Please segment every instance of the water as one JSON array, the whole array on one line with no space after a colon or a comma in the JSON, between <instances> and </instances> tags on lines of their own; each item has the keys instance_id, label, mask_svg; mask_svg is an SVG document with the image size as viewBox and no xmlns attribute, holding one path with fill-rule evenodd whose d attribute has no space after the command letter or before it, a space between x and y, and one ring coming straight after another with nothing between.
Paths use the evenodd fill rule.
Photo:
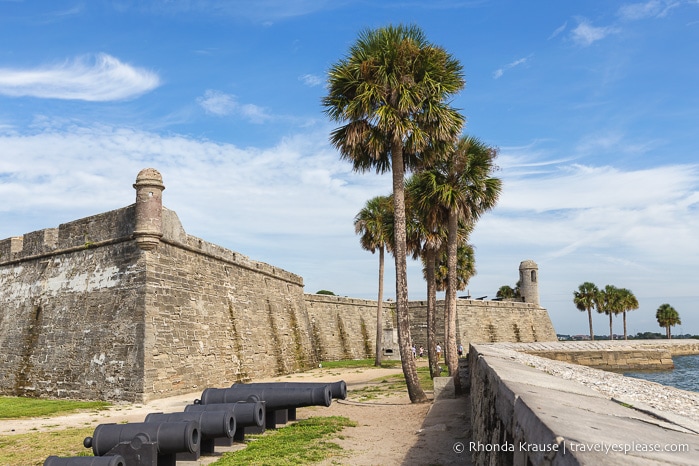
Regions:
<instances>
[{"instance_id":1,"label":"water","mask_svg":"<svg viewBox=\"0 0 699 466\"><path fill-rule=\"evenodd\" d=\"M674 356L673 358L675 369L668 371L652 371L624 373L625 376L633 377L647 380L685 390L699 392L699 355Z\"/></svg>"}]
</instances>

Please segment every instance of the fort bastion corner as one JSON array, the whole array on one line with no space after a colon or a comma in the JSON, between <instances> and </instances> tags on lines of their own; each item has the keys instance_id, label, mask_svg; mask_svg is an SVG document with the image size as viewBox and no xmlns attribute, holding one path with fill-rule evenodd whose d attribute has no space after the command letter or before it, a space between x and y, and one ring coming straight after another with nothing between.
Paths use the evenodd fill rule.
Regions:
<instances>
[{"instance_id":1,"label":"fort bastion corner","mask_svg":"<svg viewBox=\"0 0 699 466\"><path fill-rule=\"evenodd\" d=\"M372 357L374 346L376 301L307 294L300 276L187 234L175 212L163 206L164 178L153 167L140 171L133 186L136 191L135 204L15 237L0 240L0 361L0 394L83 399L144 401L268 376L296 372L317 366L320 361ZM503 341L528 342L556 340L548 312L539 305L536 263L524 260L519 268L526 302L458 300L457 337L462 344ZM415 345L426 344L424 317L426 302L411 302L411 331ZM384 354L397 357L391 303L385 303Z\"/></svg>"}]
</instances>

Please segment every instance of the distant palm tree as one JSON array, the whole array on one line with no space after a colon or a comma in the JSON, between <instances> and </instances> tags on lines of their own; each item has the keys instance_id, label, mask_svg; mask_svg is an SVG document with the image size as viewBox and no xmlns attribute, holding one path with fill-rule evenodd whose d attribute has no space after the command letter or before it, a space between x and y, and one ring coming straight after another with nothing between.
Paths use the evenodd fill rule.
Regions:
<instances>
[{"instance_id":1,"label":"distant palm tree","mask_svg":"<svg viewBox=\"0 0 699 466\"><path fill-rule=\"evenodd\" d=\"M496 294L496 298L504 299L506 300L510 300L515 299L516 295L515 296L515 291L511 286L507 285L502 285L498 290Z\"/></svg>"},{"instance_id":2,"label":"distant palm tree","mask_svg":"<svg viewBox=\"0 0 699 466\"><path fill-rule=\"evenodd\" d=\"M378 196L369 200L356 216L354 221L355 233L360 234L360 243L363 249L375 253L378 249L379 255L379 275L376 324L376 343L375 366L381 366L382 356L381 351L383 324L383 306L384 260L384 251L390 248L389 224L392 223L391 200L386 196Z\"/></svg>"},{"instance_id":3,"label":"distant palm tree","mask_svg":"<svg viewBox=\"0 0 699 466\"><path fill-rule=\"evenodd\" d=\"M457 249L457 283L456 287L457 291L464 290L471 278L476 275L475 258L475 251L471 244L466 243L465 239L459 242ZM436 277L437 291L446 291L449 283L448 268L448 256L444 247L440 252L437 257Z\"/></svg>"},{"instance_id":4,"label":"distant palm tree","mask_svg":"<svg viewBox=\"0 0 699 466\"><path fill-rule=\"evenodd\" d=\"M599 290L595 299L595 305L598 312L609 316L609 339L613 341L613 316L622 312L620 304L620 296L619 289L612 285L606 285L604 289Z\"/></svg>"},{"instance_id":5,"label":"distant palm tree","mask_svg":"<svg viewBox=\"0 0 699 466\"><path fill-rule=\"evenodd\" d=\"M425 402L427 398L419 383L416 365L412 357L407 282L406 220L404 188L405 172L429 162L425 158L435 153L428 148L451 143L457 137L464 123L464 117L448 103L453 95L463 89L464 81L461 64L442 48L428 42L422 30L416 26L399 25L363 31L345 57L331 67L328 74L328 91L322 102L328 117L343 125L331 132L331 142L340 152L342 158L352 162L355 170L361 172L374 170L378 173L392 172L394 224L394 251L396 282L396 312L399 346L404 376L411 402Z\"/></svg>"},{"instance_id":6,"label":"distant palm tree","mask_svg":"<svg viewBox=\"0 0 699 466\"><path fill-rule=\"evenodd\" d=\"M573 292L574 297L573 301L579 311L587 311L588 314L590 339L594 341L593 322L591 310L595 307L597 297L599 290L596 285L590 282L585 282L579 285L578 291Z\"/></svg>"},{"instance_id":7,"label":"distant palm tree","mask_svg":"<svg viewBox=\"0 0 699 466\"><path fill-rule=\"evenodd\" d=\"M633 293L629 290L625 288L621 288L619 291L620 309L622 310L623 318L624 340L627 340L627 321L626 317L627 311L635 310L639 308L639 304L637 299Z\"/></svg>"},{"instance_id":8,"label":"distant palm tree","mask_svg":"<svg viewBox=\"0 0 699 466\"><path fill-rule=\"evenodd\" d=\"M660 326L666 328L666 338L671 340L671 327L675 325L681 325L681 320L679 314L671 305L665 303L660 306L657 310L656 314L656 318Z\"/></svg>"}]
</instances>

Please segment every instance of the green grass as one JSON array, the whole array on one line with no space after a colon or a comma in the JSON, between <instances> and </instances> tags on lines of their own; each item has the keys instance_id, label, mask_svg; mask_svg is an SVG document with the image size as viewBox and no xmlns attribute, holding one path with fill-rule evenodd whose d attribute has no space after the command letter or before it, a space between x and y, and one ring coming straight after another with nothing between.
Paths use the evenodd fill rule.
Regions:
<instances>
[{"instance_id":1,"label":"green grass","mask_svg":"<svg viewBox=\"0 0 699 466\"><path fill-rule=\"evenodd\" d=\"M112 405L110 403L99 401L46 400L46 399L13 397L0 397L0 419L11 419L33 417L41 417L87 410L100 410Z\"/></svg>"},{"instance_id":2,"label":"green grass","mask_svg":"<svg viewBox=\"0 0 699 466\"><path fill-rule=\"evenodd\" d=\"M93 427L86 428L72 428L51 432L35 432L31 433L5 436L0 436L0 465L7 466L27 466L42 465L48 456L92 456L92 451L83 446L84 437L91 436L94 431Z\"/></svg>"},{"instance_id":3,"label":"green grass","mask_svg":"<svg viewBox=\"0 0 699 466\"><path fill-rule=\"evenodd\" d=\"M374 368L374 359L359 359L355 360L326 361L322 361L322 368L327 369L350 368ZM390 360L383 360L381 366L383 368L391 368L400 367L401 363L400 361Z\"/></svg>"},{"instance_id":4,"label":"green grass","mask_svg":"<svg viewBox=\"0 0 699 466\"><path fill-rule=\"evenodd\" d=\"M254 436L247 440L247 445L245 449L234 452L225 453L221 459L212 464L216 466L236 466L240 465L279 466L315 463L331 457L342 455L342 448L331 440L345 427L353 427L357 424L345 417L335 416L329 417L315 417L300 421L274 431L269 431L260 436Z\"/></svg>"}]
</instances>

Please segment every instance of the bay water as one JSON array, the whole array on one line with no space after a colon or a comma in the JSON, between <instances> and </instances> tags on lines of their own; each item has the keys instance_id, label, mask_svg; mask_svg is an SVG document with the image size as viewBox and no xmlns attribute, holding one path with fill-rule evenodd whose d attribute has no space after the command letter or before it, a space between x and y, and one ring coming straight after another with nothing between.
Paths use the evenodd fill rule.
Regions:
<instances>
[{"instance_id":1,"label":"bay water","mask_svg":"<svg viewBox=\"0 0 699 466\"><path fill-rule=\"evenodd\" d=\"M623 373L626 376L643 379L685 390L699 392L699 355L688 355L684 356L677 356L673 357L675 369L667 371L644 371Z\"/></svg>"}]
</instances>

